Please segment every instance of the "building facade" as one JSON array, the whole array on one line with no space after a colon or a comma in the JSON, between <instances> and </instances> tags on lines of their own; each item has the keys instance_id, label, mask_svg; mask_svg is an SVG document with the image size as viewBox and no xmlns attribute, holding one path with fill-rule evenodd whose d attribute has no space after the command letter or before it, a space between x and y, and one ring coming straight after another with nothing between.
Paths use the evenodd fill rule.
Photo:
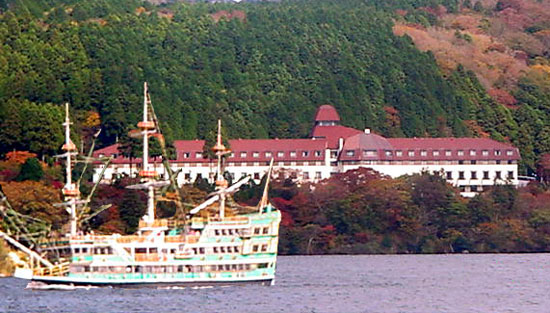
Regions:
<instances>
[{"instance_id":1,"label":"building facade","mask_svg":"<svg viewBox=\"0 0 550 313\"><path fill-rule=\"evenodd\" d=\"M366 129L362 131L340 125L340 118L335 108L329 105L323 105L316 111L315 122L309 139L240 139L228 140L232 152L226 159L226 171L235 179L248 175L258 182L268 169L270 160L274 158L274 173L301 181L316 182L328 178L335 173L341 173L361 167L367 167L392 177L427 171L441 175L450 183L459 187L463 196L472 196L489 186L497 184L509 184L518 185L518 162L520 158L519 150L510 145L485 138L385 138ZM175 140L176 159L169 161L173 170L179 172L177 179L179 185L193 182L198 178L204 178L212 181L216 168L216 162L203 157L204 140ZM139 171L141 160L124 158L118 150L118 143L94 152L95 157L114 156L113 160L105 171L103 179L108 182L120 175L136 176ZM162 176L166 176L161 160L152 158L150 162ZM95 169L94 180L98 180L103 166L98 164Z\"/></svg>"}]
</instances>

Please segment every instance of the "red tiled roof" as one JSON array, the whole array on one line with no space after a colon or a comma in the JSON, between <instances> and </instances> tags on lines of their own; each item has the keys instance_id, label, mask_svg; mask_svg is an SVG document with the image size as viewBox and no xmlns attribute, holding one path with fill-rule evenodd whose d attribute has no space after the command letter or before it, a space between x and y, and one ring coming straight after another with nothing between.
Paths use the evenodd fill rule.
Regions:
<instances>
[{"instance_id":1,"label":"red tiled roof","mask_svg":"<svg viewBox=\"0 0 550 313\"><path fill-rule=\"evenodd\" d=\"M315 121L340 121L340 118L336 110L333 106L329 105L323 105L318 108L316 113L315 116Z\"/></svg>"},{"instance_id":2,"label":"red tiled roof","mask_svg":"<svg viewBox=\"0 0 550 313\"><path fill-rule=\"evenodd\" d=\"M393 148L386 138L376 134L372 133L365 133L363 132L347 138L344 143L343 152L340 156L340 160L352 160L375 159L379 157L367 156L361 152L365 150L378 151L392 150ZM352 155L348 155L346 151L357 151Z\"/></svg>"},{"instance_id":3,"label":"red tiled roof","mask_svg":"<svg viewBox=\"0 0 550 313\"><path fill-rule=\"evenodd\" d=\"M101 154L105 156L110 156L114 154L119 154L119 153L118 149L119 145L118 143L94 151L93 154L94 157L98 157Z\"/></svg>"},{"instance_id":4,"label":"red tiled roof","mask_svg":"<svg viewBox=\"0 0 550 313\"><path fill-rule=\"evenodd\" d=\"M456 138L451 137L447 138L387 138L395 150L402 150L404 155L410 150L418 151L415 155L414 159L427 159L420 156L420 151L425 150L428 156L433 156L433 151L439 150L439 157L436 159L446 159L481 160L485 159L490 160L498 159L503 160L516 160L520 158L519 150L513 146L490 139L486 138ZM446 156L446 151L450 151L452 156ZM483 155L483 151L487 151L487 155ZM459 155L461 150L464 155ZM475 154L471 155L471 150Z\"/></svg>"},{"instance_id":5,"label":"red tiled roof","mask_svg":"<svg viewBox=\"0 0 550 313\"><path fill-rule=\"evenodd\" d=\"M231 162L248 161L268 161L273 157L275 161L295 161L318 160L324 160L324 152L327 146L327 140L299 139L238 139L236 140L229 140L230 147L233 152L234 156L227 159ZM271 156L265 154L271 151ZM241 152L246 152L246 155L242 155ZM257 156L253 155L258 152ZM278 155L282 152L282 156Z\"/></svg>"},{"instance_id":6,"label":"red tiled roof","mask_svg":"<svg viewBox=\"0 0 550 313\"><path fill-rule=\"evenodd\" d=\"M341 153L340 160L345 161L370 159L371 160L480 160L516 160L520 159L519 150L513 146L485 138L387 138L390 147L381 147L377 149L374 155L366 156L362 150L369 150L350 145L350 149L346 149ZM386 154L387 150L391 151L390 155Z\"/></svg>"},{"instance_id":7,"label":"red tiled roof","mask_svg":"<svg viewBox=\"0 0 550 313\"><path fill-rule=\"evenodd\" d=\"M364 132L356 129L338 125L333 126L315 126L312 132L312 137L318 139L326 139L328 142L328 147L331 149L338 149L338 144L339 138L343 138L345 139L354 135L360 134Z\"/></svg>"},{"instance_id":8,"label":"red tiled roof","mask_svg":"<svg viewBox=\"0 0 550 313\"><path fill-rule=\"evenodd\" d=\"M205 140L174 140L173 144L175 148L176 152L176 159L170 161L175 162L206 162L209 161L202 156L203 151L203 147L205 143Z\"/></svg>"}]
</instances>

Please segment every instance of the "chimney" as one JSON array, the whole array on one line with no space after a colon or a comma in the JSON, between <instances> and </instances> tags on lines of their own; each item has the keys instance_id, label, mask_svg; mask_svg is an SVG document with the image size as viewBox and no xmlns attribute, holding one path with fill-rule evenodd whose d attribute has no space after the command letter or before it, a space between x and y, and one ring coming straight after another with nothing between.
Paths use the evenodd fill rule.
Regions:
<instances>
[{"instance_id":1,"label":"chimney","mask_svg":"<svg viewBox=\"0 0 550 313\"><path fill-rule=\"evenodd\" d=\"M365 128L364 131L365 134L370 134L371 132L370 128Z\"/></svg>"}]
</instances>

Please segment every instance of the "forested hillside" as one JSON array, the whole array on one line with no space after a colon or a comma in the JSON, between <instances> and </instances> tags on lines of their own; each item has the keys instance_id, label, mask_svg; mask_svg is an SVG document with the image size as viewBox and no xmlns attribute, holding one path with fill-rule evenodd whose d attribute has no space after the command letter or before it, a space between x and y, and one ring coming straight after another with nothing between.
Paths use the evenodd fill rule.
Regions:
<instances>
[{"instance_id":1,"label":"forested hillside","mask_svg":"<svg viewBox=\"0 0 550 313\"><path fill-rule=\"evenodd\" d=\"M431 26L439 23L435 9L444 5L448 11L459 11L460 4L455 1L358 1L292 1L279 3L203 4L180 3L162 7L135 0L96 1L54 0L34 1L18 0L2 2L3 12L0 19L0 153L18 149L44 154L53 154L61 142L58 122L61 118L60 104L68 100L76 111L77 127L81 132L80 140L86 141L90 128L101 124L101 144L109 144L124 136L138 118L144 80L149 82L154 104L169 139L207 137L215 126L215 119L221 116L232 138L269 137L303 137L308 135L315 109L323 103L333 104L340 113L344 124L359 128L369 127L386 136L487 136L511 142L521 147L527 169L533 169L537 155L550 149L549 119L540 116L547 107L544 90L533 84L526 85L514 108L503 106L492 99L474 73L459 65L441 70L432 52L420 52L409 37L393 35L394 23Z\"/></svg>"}]
</instances>

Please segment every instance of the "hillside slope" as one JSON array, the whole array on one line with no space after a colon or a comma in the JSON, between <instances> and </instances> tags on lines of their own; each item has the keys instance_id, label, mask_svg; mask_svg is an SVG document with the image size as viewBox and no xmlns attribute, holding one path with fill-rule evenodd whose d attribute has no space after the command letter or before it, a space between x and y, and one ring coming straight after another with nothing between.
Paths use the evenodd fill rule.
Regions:
<instances>
[{"instance_id":1,"label":"hillside slope","mask_svg":"<svg viewBox=\"0 0 550 313\"><path fill-rule=\"evenodd\" d=\"M74 141L85 140L100 123L102 144L109 144L124 136L138 118L143 81L149 81L153 100L167 137L187 139L212 136L216 118L222 117L229 136L236 138L265 137L307 137L315 109L321 104L330 103L337 107L345 124L358 128L368 127L387 136L486 136L511 142L521 147L527 169L532 169L537 155L550 148L550 141L541 140L547 122L537 116L545 105L544 90L525 88L523 100L518 93L514 107L500 105L487 94L487 82L459 60L442 69L438 52L422 52L417 49L415 36L406 29L398 35L407 33L414 39L395 35L395 20L400 28L417 23L428 29L439 22L437 12L425 8L446 5L447 11L458 10L457 1L306 1L227 5L181 4L159 7L133 0L101 1L34 1L31 11L24 0L19 0L0 16L0 128L1 154L16 148L44 154L52 153L60 143L60 138L42 135L54 133L61 115L56 106L68 100L77 111L77 126L84 134ZM510 86L522 86L524 76L517 75Z\"/></svg>"}]
</instances>

